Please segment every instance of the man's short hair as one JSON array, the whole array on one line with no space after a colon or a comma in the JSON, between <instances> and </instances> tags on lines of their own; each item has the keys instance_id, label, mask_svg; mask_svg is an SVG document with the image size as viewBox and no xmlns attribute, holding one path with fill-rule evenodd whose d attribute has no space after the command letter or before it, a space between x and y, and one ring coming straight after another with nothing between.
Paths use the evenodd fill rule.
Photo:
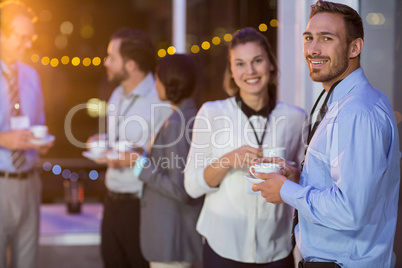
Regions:
<instances>
[{"instance_id":1,"label":"man's short hair","mask_svg":"<svg viewBox=\"0 0 402 268\"><path fill-rule=\"evenodd\" d=\"M139 67L141 71L146 73L150 72L154 72L156 64L156 54L154 45L150 36L146 33L142 31L135 29L125 28L121 28L112 35L111 39L120 39L121 41L120 47L119 51L124 60L134 60Z\"/></svg>"}]
</instances>

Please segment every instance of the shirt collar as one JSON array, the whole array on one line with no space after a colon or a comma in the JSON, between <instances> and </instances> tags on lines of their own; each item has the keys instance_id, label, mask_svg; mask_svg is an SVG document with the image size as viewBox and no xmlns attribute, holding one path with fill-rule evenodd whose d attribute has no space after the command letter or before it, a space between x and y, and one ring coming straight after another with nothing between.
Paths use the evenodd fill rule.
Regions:
<instances>
[{"instance_id":1,"label":"shirt collar","mask_svg":"<svg viewBox=\"0 0 402 268\"><path fill-rule=\"evenodd\" d=\"M13 65L9 65L5 64L1 59L0 61L0 71L3 72L8 73L10 69L10 68L16 70L17 68L17 63L11 64Z\"/></svg>"},{"instance_id":2,"label":"shirt collar","mask_svg":"<svg viewBox=\"0 0 402 268\"><path fill-rule=\"evenodd\" d=\"M363 81L361 80L366 80L366 78L362 68L358 68L341 81L336 87L332 93L328 101L328 106L334 102L338 101L345 97L354 87L357 83L361 83Z\"/></svg>"},{"instance_id":3,"label":"shirt collar","mask_svg":"<svg viewBox=\"0 0 402 268\"><path fill-rule=\"evenodd\" d=\"M235 96L235 100L237 104L245 115L249 118L254 115L259 116L261 116L267 118L271 112L275 107L275 101L269 101L263 108L258 111L256 111L250 107L244 102L239 93Z\"/></svg>"},{"instance_id":4,"label":"shirt collar","mask_svg":"<svg viewBox=\"0 0 402 268\"><path fill-rule=\"evenodd\" d=\"M149 88L154 88L155 84L155 82L153 74L150 71L146 76L131 92L127 97L127 98L131 98L133 96L147 96L150 92ZM120 93L120 94L125 95L124 89L121 85L119 89Z\"/></svg>"}]
</instances>

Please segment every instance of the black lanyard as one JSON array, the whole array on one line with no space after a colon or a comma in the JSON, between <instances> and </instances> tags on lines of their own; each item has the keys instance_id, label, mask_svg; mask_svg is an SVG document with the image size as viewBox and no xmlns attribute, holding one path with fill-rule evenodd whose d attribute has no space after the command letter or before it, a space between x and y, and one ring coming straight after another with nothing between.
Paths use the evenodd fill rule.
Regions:
<instances>
[{"instance_id":1,"label":"black lanyard","mask_svg":"<svg viewBox=\"0 0 402 268\"><path fill-rule=\"evenodd\" d=\"M272 111L275 107L275 101L273 100L269 100L267 104L259 111L256 111L251 108L245 103L244 102L239 93L236 96L236 103L240 109L246 116L251 126L256 139L260 149L261 148L266 134L266 130L269 120L269 116ZM265 126L264 127L264 131L261 137L261 140L259 139L255 128L252 123L250 119L253 115L264 117L266 118Z\"/></svg>"},{"instance_id":2,"label":"black lanyard","mask_svg":"<svg viewBox=\"0 0 402 268\"><path fill-rule=\"evenodd\" d=\"M322 91L314 105L310 114L308 127L309 127L307 143L307 146L305 150L304 158L301 164L301 170L303 170L304 164L305 159L308 147L309 144L316 131L316 130L323 119L325 115L328 110L327 102L334 89L342 80L340 80L333 84L328 93L320 109L315 122L313 128L310 128L310 127L312 123L312 117L319 102L325 92L325 90ZM295 209L293 217L291 236L291 239L293 247L295 247L296 241L295 242L294 229L296 225L297 225L299 220L298 215L298 211L299 210Z\"/></svg>"},{"instance_id":3,"label":"black lanyard","mask_svg":"<svg viewBox=\"0 0 402 268\"><path fill-rule=\"evenodd\" d=\"M259 139L256 131L250 119L251 118L248 118L248 122L249 122L253 130L253 132L257 141L257 142L259 146L259 148L262 148L263 143L265 135L266 135L266 130L269 120L267 116L266 121L264 127L262 137L261 135L261 140Z\"/></svg>"},{"instance_id":4,"label":"black lanyard","mask_svg":"<svg viewBox=\"0 0 402 268\"><path fill-rule=\"evenodd\" d=\"M119 132L119 128L122 118L125 118L126 115L129 110L133 105L138 98L139 97L138 95L134 95L131 100L131 101L122 114L120 114L120 110L122 105L123 100L120 100L118 108L117 113L118 118L116 126L116 134L117 132L116 138L116 142L117 140L118 142L120 133Z\"/></svg>"},{"instance_id":5,"label":"black lanyard","mask_svg":"<svg viewBox=\"0 0 402 268\"><path fill-rule=\"evenodd\" d=\"M316 108L321 99L325 92L325 89L322 91L314 105L311 111L309 118L308 131L307 146L305 151L304 158L301 164L301 168L303 169L305 157L307 152L307 150L311 140L315 133L319 125L323 119L328 110L328 108L327 103L334 89L342 80L340 80L335 83L332 86L328 92L328 93L320 109L315 122L312 128L309 127L313 124L312 123L312 118Z\"/></svg>"}]
</instances>

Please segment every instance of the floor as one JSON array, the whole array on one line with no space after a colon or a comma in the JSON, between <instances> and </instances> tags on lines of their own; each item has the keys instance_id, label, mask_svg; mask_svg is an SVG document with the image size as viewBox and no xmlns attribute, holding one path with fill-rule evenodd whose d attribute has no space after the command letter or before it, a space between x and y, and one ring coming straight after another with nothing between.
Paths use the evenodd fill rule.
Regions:
<instances>
[{"instance_id":1,"label":"floor","mask_svg":"<svg viewBox=\"0 0 402 268\"><path fill-rule=\"evenodd\" d=\"M46 268L101 268L102 264L99 247L100 241L100 236L99 231L103 208L102 204L84 204L81 208L81 213L75 214L71 214L67 212L67 208L65 204L45 204L41 205L41 224L39 244L39 268Z\"/></svg>"}]
</instances>

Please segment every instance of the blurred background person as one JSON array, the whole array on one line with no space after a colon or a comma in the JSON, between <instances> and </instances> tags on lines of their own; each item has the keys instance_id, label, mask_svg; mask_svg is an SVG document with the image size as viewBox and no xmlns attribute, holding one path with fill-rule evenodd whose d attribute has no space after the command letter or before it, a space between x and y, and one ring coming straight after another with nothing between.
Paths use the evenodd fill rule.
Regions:
<instances>
[{"instance_id":1,"label":"blurred background person","mask_svg":"<svg viewBox=\"0 0 402 268\"><path fill-rule=\"evenodd\" d=\"M145 149L152 138L152 128L159 129L161 125L170 114L161 112L157 109L153 110L152 105L163 104L158 98L153 73L156 61L156 53L150 36L142 31L123 27L112 35L108 48L108 55L104 64L106 68L109 81L119 83L118 87L113 91L108 104L108 136L110 145L115 146L119 140L130 140ZM140 211L140 199L143 184L129 167L116 166L114 159L104 158L95 159L96 163L108 165L106 176L106 184L107 192L101 229L101 251L105 267L130 267L134 268L149 267L147 261L143 258L140 248L139 233ZM99 139L99 135L94 135L87 141L90 142Z\"/></svg>"},{"instance_id":2,"label":"blurred background person","mask_svg":"<svg viewBox=\"0 0 402 268\"><path fill-rule=\"evenodd\" d=\"M38 153L46 153L53 143L33 143L34 137L29 127L33 125L43 125L45 121L44 106L39 78L36 71L31 67L21 62L26 51L30 49L36 37L34 23L37 17L30 8L17 1L8 1L0 4L0 68L1 72L0 81L0 267L7 267L6 248L11 247L11 267L37 267L37 253L39 230L39 212L41 189L40 179L33 169L35 163L38 159Z\"/></svg>"},{"instance_id":3,"label":"blurred background person","mask_svg":"<svg viewBox=\"0 0 402 268\"><path fill-rule=\"evenodd\" d=\"M202 239L196 230L196 224L203 201L203 197L193 199L184 190L184 170L187 157L190 146L193 123L198 110L191 96L196 85L196 75L194 63L188 55L171 55L160 59L156 71L156 86L160 100L169 101L173 108L173 113L165 123L157 135L152 147L147 156L149 163L142 171L139 177L144 183L143 196L141 200L141 248L145 257L150 263L152 268L184 267L193 268L193 264L202 260Z\"/></svg>"},{"instance_id":4,"label":"blurred background person","mask_svg":"<svg viewBox=\"0 0 402 268\"><path fill-rule=\"evenodd\" d=\"M167 56L159 60L156 70L156 87L159 99L163 101L169 101L173 109L173 113L164 123L149 148L148 152L139 148L132 152L126 152L123 158L114 160L115 166L133 166L135 174L139 174L139 179L144 182L141 200L141 222L140 226L141 248L145 258L149 261L151 268L164 268L175 267L180 268L193 267L200 264L202 259L202 239L196 230L196 224L203 201L203 196L193 200L186 192L184 186L184 171L187 157L190 146L193 123L198 110L195 103L191 97L196 85L196 75L194 63L190 56L179 54Z\"/></svg>"},{"instance_id":5,"label":"blurred background person","mask_svg":"<svg viewBox=\"0 0 402 268\"><path fill-rule=\"evenodd\" d=\"M227 68L224 81L225 89L231 97L221 101L207 102L201 107L194 124L193 137L185 175L185 187L190 196L196 198L206 194L204 202L197 225L197 230L205 239L203 258L204 267L294 267L293 250L290 236L292 216L292 208L287 205L275 205L266 203L264 199L253 193L245 177L254 160L263 155L260 148L263 144L275 147L286 147L286 159L295 161L298 165L303 157L304 149L302 142L302 125L306 117L305 112L298 108L276 101L276 83L278 71L276 60L267 39L253 28L244 28L234 34L229 46Z\"/></svg>"}]
</instances>

